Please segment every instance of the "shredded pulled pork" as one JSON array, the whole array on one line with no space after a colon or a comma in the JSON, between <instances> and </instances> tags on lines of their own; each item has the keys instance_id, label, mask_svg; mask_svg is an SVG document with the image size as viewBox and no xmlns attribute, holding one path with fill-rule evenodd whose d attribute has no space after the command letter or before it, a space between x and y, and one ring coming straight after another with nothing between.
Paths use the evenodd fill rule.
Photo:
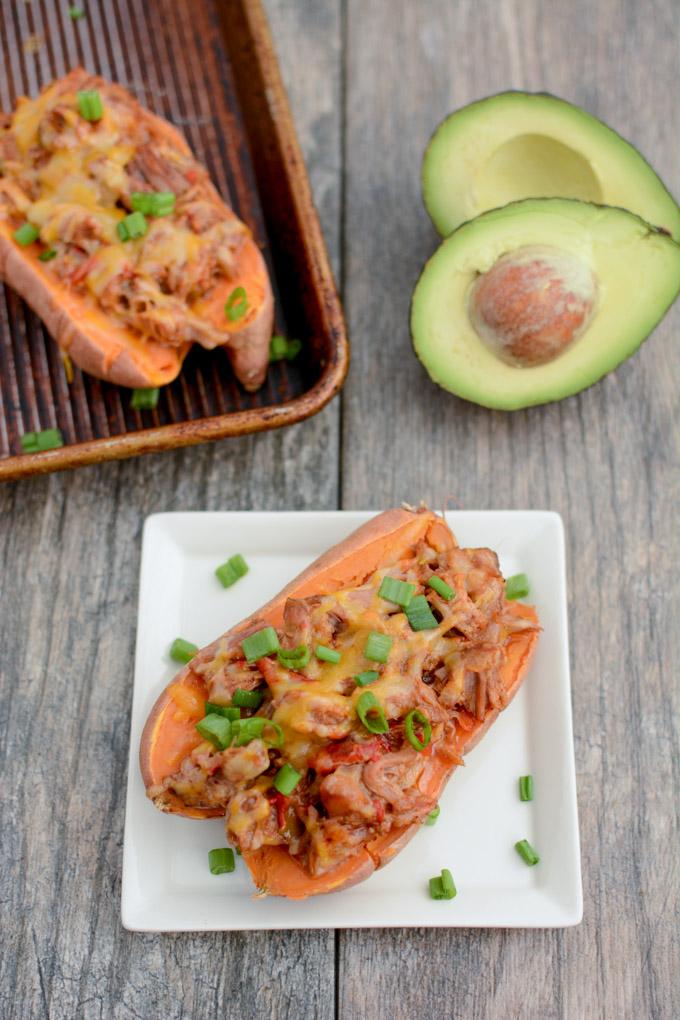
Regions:
<instances>
[{"instance_id":1,"label":"shredded pulled pork","mask_svg":"<svg viewBox=\"0 0 680 1020\"><path fill-rule=\"evenodd\" d=\"M196 749L163 785L188 804L224 807L230 840L243 851L283 843L313 876L329 871L379 835L423 820L435 805L437 755L460 765L459 735L484 720L489 711L503 708L508 697L501 672L512 635L536 626L507 601L496 555L489 549L436 549L422 542L387 570L381 568L354 587L328 595L287 600L278 637L283 649L324 645L340 653L340 663L325 663L312 654L306 664L291 669L274 654L249 664L242 659L242 634L201 654L191 668L205 680L209 701L229 705L236 690L259 690L264 698L259 708L243 710L244 719L256 714L278 724L285 738L283 743L255 741L235 751ZM437 626L414 633L401 607L377 595L385 574L414 585L416 594L427 596ZM370 733L357 715L357 701L364 691L370 691L382 708L388 726L384 733ZM392 645L386 664L368 662L362 654L371 629L391 636ZM405 719L416 709L431 726L431 740L418 750L409 740ZM286 761L300 773L300 781L289 795L281 794L272 784L279 769ZM434 572L454 590L454 597L446 601L426 584ZM371 668L379 675L366 687L357 686L356 675Z\"/></svg>"},{"instance_id":2,"label":"shredded pulled pork","mask_svg":"<svg viewBox=\"0 0 680 1020\"><path fill-rule=\"evenodd\" d=\"M21 99L15 112L0 122L0 217L8 220L13 231L27 220L40 230L40 242L57 254L42 266L78 294L99 305L116 322L143 337L173 347L194 343L210 349L229 342L230 333L205 310L212 294L234 275L247 228L222 202L205 171L180 138L160 131L123 88L78 70L54 83L34 100ZM175 212L158 218L149 217L145 236L122 242L116 227L131 212L133 192L172 192L175 197ZM99 91L104 113L100 120L92 123L79 114L77 92L90 89Z\"/></svg>"}]
</instances>

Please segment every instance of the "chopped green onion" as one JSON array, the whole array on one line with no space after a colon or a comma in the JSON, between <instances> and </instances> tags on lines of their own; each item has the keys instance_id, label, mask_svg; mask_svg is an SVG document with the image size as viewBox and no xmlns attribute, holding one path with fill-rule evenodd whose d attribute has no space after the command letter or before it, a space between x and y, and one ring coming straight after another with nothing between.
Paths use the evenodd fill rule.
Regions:
<instances>
[{"instance_id":1,"label":"chopped green onion","mask_svg":"<svg viewBox=\"0 0 680 1020\"><path fill-rule=\"evenodd\" d=\"M175 192L132 192L130 196L130 203L133 211L137 211L147 216L161 217L169 215L174 212L175 204Z\"/></svg>"},{"instance_id":2,"label":"chopped green onion","mask_svg":"<svg viewBox=\"0 0 680 1020\"><path fill-rule=\"evenodd\" d=\"M148 230L148 223L143 213L136 211L127 215L117 224L116 229L120 240L124 242L144 236Z\"/></svg>"},{"instance_id":3,"label":"chopped green onion","mask_svg":"<svg viewBox=\"0 0 680 1020\"><path fill-rule=\"evenodd\" d=\"M302 776L289 763L285 763L278 771L274 779L274 786L277 791L285 796L289 796L298 784Z\"/></svg>"},{"instance_id":4,"label":"chopped green onion","mask_svg":"<svg viewBox=\"0 0 680 1020\"><path fill-rule=\"evenodd\" d=\"M239 849L241 848L236 848L236 855L238 856L242 856L242 851Z\"/></svg>"},{"instance_id":5,"label":"chopped green onion","mask_svg":"<svg viewBox=\"0 0 680 1020\"><path fill-rule=\"evenodd\" d=\"M389 727L383 708L377 698L369 691L365 691L357 700L356 707L357 715L366 729L370 732L377 734L381 734L387 732Z\"/></svg>"},{"instance_id":6,"label":"chopped green onion","mask_svg":"<svg viewBox=\"0 0 680 1020\"><path fill-rule=\"evenodd\" d=\"M83 8L73 6L70 7L68 12L70 19L74 21L82 19L85 15L85 12Z\"/></svg>"},{"instance_id":7,"label":"chopped green onion","mask_svg":"<svg viewBox=\"0 0 680 1020\"><path fill-rule=\"evenodd\" d=\"M39 230L33 224L26 222L13 232L13 239L21 246L27 246L35 242L39 236Z\"/></svg>"},{"instance_id":8,"label":"chopped green onion","mask_svg":"<svg viewBox=\"0 0 680 1020\"><path fill-rule=\"evenodd\" d=\"M159 397L159 388L146 388L134 389L131 397L130 404L131 408L137 410L149 410L153 409L157 406Z\"/></svg>"},{"instance_id":9,"label":"chopped green onion","mask_svg":"<svg viewBox=\"0 0 680 1020\"><path fill-rule=\"evenodd\" d=\"M95 122L100 120L103 115L103 104L98 90L84 90L77 92L77 100L79 113L86 121Z\"/></svg>"},{"instance_id":10,"label":"chopped green onion","mask_svg":"<svg viewBox=\"0 0 680 1020\"><path fill-rule=\"evenodd\" d=\"M441 875L433 877L429 881L429 887L431 898L438 900L452 900L456 895L456 890L451 873L448 869L442 869Z\"/></svg>"},{"instance_id":11,"label":"chopped green onion","mask_svg":"<svg viewBox=\"0 0 680 1020\"><path fill-rule=\"evenodd\" d=\"M210 714L206 716L196 724L196 728L203 738L207 740L220 750L226 749L230 744L232 735L231 730L232 725L230 720L221 715Z\"/></svg>"},{"instance_id":12,"label":"chopped green onion","mask_svg":"<svg viewBox=\"0 0 680 1020\"><path fill-rule=\"evenodd\" d=\"M56 249L47 249L38 255L38 259L42 262L46 262L50 261L56 257L58 253Z\"/></svg>"},{"instance_id":13,"label":"chopped green onion","mask_svg":"<svg viewBox=\"0 0 680 1020\"><path fill-rule=\"evenodd\" d=\"M311 656L311 649L303 644L301 644L292 649L284 649L282 648L277 651L277 657L279 662L283 667L288 669L299 670L303 668L309 663Z\"/></svg>"},{"instance_id":14,"label":"chopped green onion","mask_svg":"<svg viewBox=\"0 0 680 1020\"><path fill-rule=\"evenodd\" d=\"M341 660L341 655L338 651L319 644L315 649L315 655L319 660L335 664L339 663Z\"/></svg>"},{"instance_id":15,"label":"chopped green onion","mask_svg":"<svg viewBox=\"0 0 680 1020\"><path fill-rule=\"evenodd\" d=\"M213 714L225 717L231 721L239 720L241 712L239 707L219 705L214 703L206 702L205 707L205 716Z\"/></svg>"},{"instance_id":16,"label":"chopped green onion","mask_svg":"<svg viewBox=\"0 0 680 1020\"><path fill-rule=\"evenodd\" d=\"M241 554L235 554L227 561L216 568L215 573L217 577L225 588L231 587L238 580L248 573L249 567Z\"/></svg>"},{"instance_id":17,"label":"chopped green onion","mask_svg":"<svg viewBox=\"0 0 680 1020\"><path fill-rule=\"evenodd\" d=\"M302 344L300 340L295 339L289 340L282 336L278 335L272 337L270 342L269 359L270 362L277 362L285 359L291 361L295 358L302 348Z\"/></svg>"},{"instance_id":18,"label":"chopped green onion","mask_svg":"<svg viewBox=\"0 0 680 1020\"><path fill-rule=\"evenodd\" d=\"M385 576L382 581L378 591L378 595L385 600L400 606L405 609L410 602L416 589L416 585L389 576Z\"/></svg>"},{"instance_id":19,"label":"chopped green onion","mask_svg":"<svg viewBox=\"0 0 680 1020\"><path fill-rule=\"evenodd\" d=\"M232 705L237 707L257 709L261 704L265 694L259 690L255 690L247 691L237 687L232 697Z\"/></svg>"},{"instance_id":20,"label":"chopped green onion","mask_svg":"<svg viewBox=\"0 0 680 1020\"><path fill-rule=\"evenodd\" d=\"M519 792L520 800L525 802L533 800L533 777L530 775L519 777Z\"/></svg>"},{"instance_id":21,"label":"chopped green onion","mask_svg":"<svg viewBox=\"0 0 680 1020\"><path fill-rule=\"evenodd\" d=\"M441 597L447 601L451 600L455 596L455 591L441 578L435 575L433 575L427 582L428 586L438 593Z\"/></svg>"},{"instance_id":22,"label":"chopped green onion","mask_svg":"<svg viewBox=\"0 0 680 1020\"><path fill-rule=\"evenodd\" d=\"M533 848L525 838L515 844L515 848L528 866L533 866L541 860Z\"/></svg>"},{"instance_id":23,"label":"chopped green onion","mask_svg":"<svg viewBox=\"0 0 680 1020\"><path fill-rule=\"evenodd\" d=\"M60 430L56 428L49 428L41 431L26 433L20 437L20 441L23 451L27 453L33 453L63 447L63 438Z\"/></svg>"},{"instance_id":24,"label":"chopped green onion","mask_svg":"<svg viewBox=\"0 0 680 1020\"><path fill-rule=\"evenodd\" d=\"M417 751L422 751L429 745L431 737L432 730L430 722L426 715L418 709L414 709L407 714L405 721L405 732L408 740L412 747ZM422 742L415 732L415 727L416 723L422 727L423 733L423 737Z\"/></svg>"},{"instance_id":25,"label":"chopped green onion","mask_svg":"<svg viewBox=\"0 0 680 1020\"><path fill-rule=\"evenodd\" d=\"M242 641L242 650L247 661L251 662L271 654L278 651L280 647L278 637L274 628L270 626L251 634Z\"/></svg>"},{"instance_id":26,"label":"chopped green onion","mask_svg":"<svg viewBox=\"0 0 680 1020\"><path fill-rule=\"evenodd\" d=\"M209 864L210 870L213 875L218 875L226 873L232 873L235 869L235 859L233 850L230 848L218 848L209 851Z\"/></svg>"},{"instance_id":27,"label":"chopped green onion","mask_svg":"<svg viewBox=\"0 0 680 1020\"><path fill-rule=\"evenodd\" d=\"M441 808L438 804L426 817L423 823L428 826L433 826L436 822L441 812Z\"/></svg>"},{"instance_id":28,"label":"chopped green onion","mask_svg":"<svg viewBox=\"0 0 680 1020\"><path fill-rule=\"evenodd\" d=\"M370 631L364 650L364 656L370 660L382 663L386 662L393 643L393 638L388 635L378 632Z\"/></svg>"},{"instance_id":29,"label":"chopped green onion","mask_svg":"<svg viewBox=\"0 0 680 1020\"><path fill-rule=\"evenodd\" d=\"M284 741L284 735L281 726L277 723L263 717L256 716L245 719L235 720L232 724L232 735L235 739L236 747L247 745L252 739L261 738L272 746L281 747ZM273 730L273 738L264 732L268 729Z\"/></svg>"},{"instance_id":30,"label":"chopped green onion","mask_svg":"<svg viewBox=\"0 0 680 1020\"><path fill-rule=\"evenodd\" d=\"M357 685L362 687L370 685L378 679L380 674L376 671L371 670L367 671L364 671L356 675L355 678Z\"/></svg>"},{"instance_id":31,"label":"chopped green onion","mask_svg":"<svg viewBox=\"0 0 680 1020\"><path fill-rule=\"evenodd\" d=\"M439 625L431 610L429 603L424 595L418 595L413 598L405 611L412 630L417 631L433 629Z\"/></svg>"},{"instance_id":32,"label":"chopped green onion","mask_svg":"<svg viewBox=\"0 0 680 1020\"><path fill-rule=\"evenodd\" d=\"M186 664L193 659L199 649L198 646L181 638L176 638L173 642L170 648L169 654L172 659L178 662Z\"/></svg>"},{"instance_id":33,"label":"chopped green onion","mask_svg":"<svg viewBox=\"0 0 680 1020\"><path fill-rule=\"evenodd\" d=\"M444 868L441 872L441 883L445 894L445 898L450 899L455 897L457 891L454 884L451 873L449 869Z\"/></svg>"},{"instance_id":34,"label":"chopped green onion","mask_svg":"<svg viewBox=\"0 0 680 1020\"><path fill-rule=\"evenodd\" d=\"M237 287L230 294L225 305L225 313L230 322L235 322L242 318L248 308L248 302L246 292L243 287Z\"/></svg>"},{"instance_id":35,"label":"chopped green onion","mask_svg":"<svg viewBox=\"0 0 680 1020\"><path fill-rule=\"evenodd\" d=\"M512 576L506 580L505 593L506 599L513 600L526 597L530 591L529 579L525 573L521 573Z\"/></svg>"}]
</instances>

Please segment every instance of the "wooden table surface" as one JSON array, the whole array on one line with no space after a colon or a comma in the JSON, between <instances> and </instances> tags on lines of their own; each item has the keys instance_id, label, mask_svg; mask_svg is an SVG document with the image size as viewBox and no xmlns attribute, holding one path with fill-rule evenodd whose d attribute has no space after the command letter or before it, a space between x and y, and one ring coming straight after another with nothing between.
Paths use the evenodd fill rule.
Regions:
<instances>
[{"instance_id":1,"label":"wooden table surface","mask_svg":"<svg viewBox=\"0 0 680 1020\"><path fill-rule=\"evenodd\" d=\"M0 490L3 610L0 615L2 753L0 1015L5 1018L320 1018L606 1018L679 1017L678 892L678 422L680 306L636 356L592 389L561 403L512 414L491 412L446 396L429 382L410 351L406 319L412 286L436 239L420 201L419 164L428 136L443 114L475 98L510 87L552 91L589 108L638 145L676 194L680 194L680 128L677 0L304 0L268 0L267 8L348 318L354 360L344 394L316 418L285 431L5 485ZM575 741L582 844L585 913L580 927L558 931L376 930L154 936L126 933L120 925L120 881L140 536L145 515L160 510L375 508L425 498L438 508L449 495L463 508L548 508L561 512L567 529Z\"/></svg>"}]
</instances>

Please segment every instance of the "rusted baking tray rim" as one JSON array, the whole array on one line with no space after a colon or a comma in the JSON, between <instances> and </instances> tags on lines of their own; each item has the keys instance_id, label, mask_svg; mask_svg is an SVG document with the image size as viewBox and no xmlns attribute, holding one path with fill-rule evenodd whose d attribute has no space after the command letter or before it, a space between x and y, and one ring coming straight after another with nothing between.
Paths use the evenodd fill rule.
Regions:
<instances>
[{"instance_id":1,"label":"rusted baking tray rim","mask_svg":"<svg viewBox=\"0 0 680 1020\"><path fill-rule=\"evenodd\" d=\"M277 428L303 420L321 410L341 388L348 370L349 352L344 320L294 126L271 38L266 16L259 0L247 0L244 9L265 87L268 105L276 113L272 118L272 126L281 156L282 167L289 181L295 217L305 225L302 238L309 275L320 301L319 312L323 329L331 341L331 354L314 386L292 400L278 404L166 425L70 445L53 450L0 459L0 480L13 480L28 476L171 449Z\"/></svg>"}]
</instances>

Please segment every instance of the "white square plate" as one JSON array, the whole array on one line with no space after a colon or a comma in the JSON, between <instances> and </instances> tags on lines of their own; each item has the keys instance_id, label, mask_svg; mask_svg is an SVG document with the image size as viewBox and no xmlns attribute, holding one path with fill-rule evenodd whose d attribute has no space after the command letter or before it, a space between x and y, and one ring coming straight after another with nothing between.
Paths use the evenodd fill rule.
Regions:
<instances>
[{"instance_id":1,"label":"white square plate","mask_svg":"<svg viewBox=\"0 0 680 1020\"><path fill-rule=\"evenodd\" d=\"M452 512L446 516L461 546L488 546L498 552L504 574L528 573L543 629L531 668L516 698L453 777L441 799L441 814L435 826L424 828L390 864L354 889L297 902L271 897L257 900L245 865L238 859L235 873L213 877L208 868L208 850L226 845L222 820L194 821L162 814L146 799L138 765L138 748L143 725L155 699L177 670L166 653L176 635L203 646L263 604L312 560L373 515L364 512L274 513L171 513L152 515L146 522L143 541L122 883L122 922L128 930L181 931L394 926L550 927L578 924L583 913L570 694L563 529L560 517L552 512ZM223 590L212 571L232 553L241 551L250 565L250 573L231 589ZM453 901L434 901L428 895L428 879L446 866L451 870L459 893ZM526 837L542 858L536 867L527 867L514 849L515 842ZM532 773L536 785L533 802L519 801L518 776Z\"/></svg>"}]
</instances>

